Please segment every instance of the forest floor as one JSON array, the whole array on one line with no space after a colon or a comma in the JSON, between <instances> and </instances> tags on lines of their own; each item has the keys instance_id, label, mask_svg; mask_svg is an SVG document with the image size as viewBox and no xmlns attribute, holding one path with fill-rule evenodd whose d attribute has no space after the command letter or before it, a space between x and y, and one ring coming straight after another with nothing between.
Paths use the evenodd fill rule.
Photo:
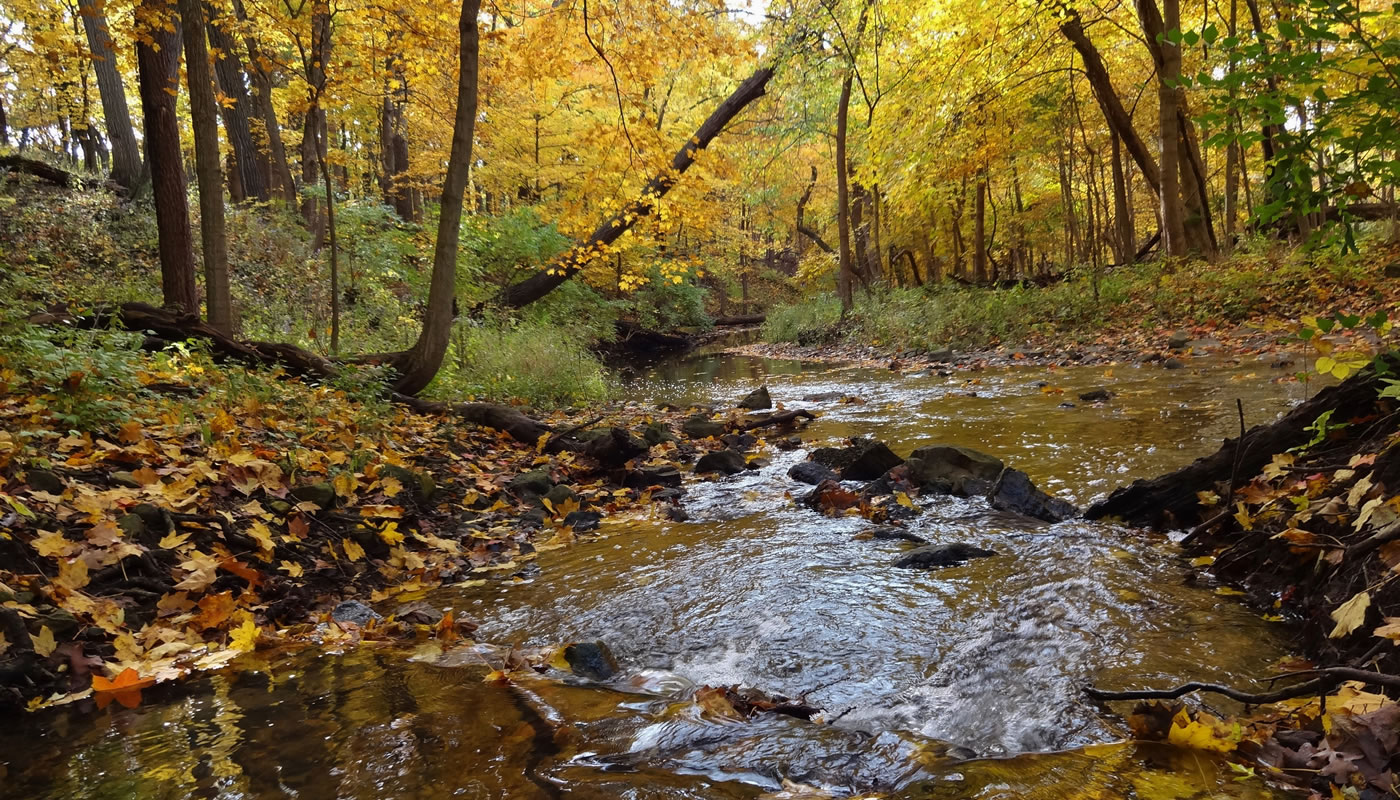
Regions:
<instances>
[{"instance_id":1,"label":"forest floor","mask_svg":"<svg viewBox=\"0 0 1400 800\"><path fill-rule=\"evenodd\" d=\"M1097 291L1084 275L1044 287L985 289L947 285L935 288L886 290L858 295L854 310L843 321L833 297L822 295L770 311L759 343L733 348L731 352L803 360L859 364L903 370L966 368L1020 364L1069 366L1074 364L1157 363L1173 368L1190 365L1193 356L1216 355L1264 360L1278 369L1300 366L1316 349L1296 337L1303 319L1341 313L1364 317L1400 309L1400 245L1377 237L1359 255L1313 254L1280 246L1240 253L1217 264L1198 262L1174 265L1149 262L1102 276ZM1329 332L1328 341L1343 351L1374 350L1379 341L1370 330Z\"/></svg>"}]
</instances>

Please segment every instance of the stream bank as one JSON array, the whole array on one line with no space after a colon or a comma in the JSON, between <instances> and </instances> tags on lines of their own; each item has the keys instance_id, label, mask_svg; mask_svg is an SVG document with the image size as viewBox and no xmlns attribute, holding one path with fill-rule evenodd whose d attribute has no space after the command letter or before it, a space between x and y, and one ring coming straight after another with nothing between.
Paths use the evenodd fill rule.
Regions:
<instances>
[{"instance_id":1,"label":"stream bank","mask_svg":"<svg viewBox=\"0 0 1400 800\"><path fill-rule=\"evenodd\" d=\"M1165 538L1077 520L1036 527L996 515L977 497L913 496L920 513L905 527L934 543L962 542L999 554L934 572L895 567L912 544L873 536L874 525L859 515L824 516L793 501L810 488L787 477L809 450L864 434L876 436L902 457L924 443L947 442L994 453L1051 492L1083 505L1134 475L1151 475L1211 449L1231 429L1236 395L1266 416L1289 408L1297 388L1266 369L1224 365L1216 370L990 368L979 373L913 374L704 354L638 370L626 388L637 413L658 414L657 405L710 404L725 411L760 383L786 408L820 411L797 450L778 449L791 434L769 436L754 452L768 463L729 477L685 478L684 522L657 504L603 517L596 532L553 545L487 576L370 602L382 614L414 602L474 622L477 641L517 644L521 650L486 650L424 634L408 642L322 632L323 645L287 657L270 641L214 673L151 688L135 710L113 704L94 719L82 703L22 720L5 744L8 791L43 799L118 787L123 775L157 774L151 793L284 797L283 785L305 794L518 797L759 797L793 781L839 794L880 790L902 797L990 797L1008 785L1028 796L1059 797L1091 786L1113 797L1167 784L1172 796L1264 796L1266 789L1234 783L1228 768L1208 753L1109 745L1128 731L1082 696L1082 685L1197 679L1246 684L1289 653L1284 630L1241 605L1180 559ZM765 713L739 725L695 704L693 687L732 685L802 699L825 712L825 726ZM607 641L621 669L604 682L509 667L565 642ZM1106 403L1078 399L1096 388L1112 392Z\"/></svg>"}]
</instances>

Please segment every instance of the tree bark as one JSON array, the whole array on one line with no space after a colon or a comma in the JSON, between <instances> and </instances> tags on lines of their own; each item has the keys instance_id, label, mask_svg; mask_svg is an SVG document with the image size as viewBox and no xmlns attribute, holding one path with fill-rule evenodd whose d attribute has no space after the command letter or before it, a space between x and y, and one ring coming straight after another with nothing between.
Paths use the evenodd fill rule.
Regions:
<instances>
[{"instance_id":1,"label":"tree bark","mask_svg":"<svg viewBox=\"0 0 1400 800\"><path fill-rule=\"evenodd\" d=\"M847 141L849 109L853 80L853 67L848 67L843 78L838 107L835 152L837 179L838 229L838 274L837 287L842 316L849 313L853 305L853 283L854 267L851 246L851 216L849 182L847 171Z\"/></svg>"},{"instance_id":2,"label":"tree bark","mask_svg":"<svg viewBox=\"0 0 1400 800\"><path fill-rule=\"evenodd\" d=\"M250 110L252 106L244 81L244 70L234 39L223 27L212 2L204 0L203 6L209 43L219 53L214 62L214 70L220 92L232 101L229 105L219 105L226 135L232 149L242 198L265 202L269 199L269 179L272 164L254 142L250 124ZM230 184L235 182L231 173Z\"/></svg>"},{"instance_id":3,"label":"tree bark","mask_svg":"<svg viewBox=\"0 0 1400 800\"><path fill-rule=\"evenodd\" d=\"M545 268L531 277L510 286L497 295L495 302L503 307L519 308L539 299L569 279L587 264L607 245L615 241L639 219L648 216L654 211L657 200L666 194L693 163L698 152L706 148L745 107L765 94L767 84L774 72L771 68L761 68L748 78L722 103L673 156L669 169L649 180L638 197L599 226L588 239L572 248Z\"/></svg>"},{"instance_id":4,"label":"tree bark","mask_svg":"<svg viewBox=\"0 0 1400 800\"><path fill-rule=\"evenodd\" d=\"M79 6L88 45L93 61L108 139L111 145L112 164L111 177L113 181L127 190L128 195L136 193L143 178L143 166L139 148L134 133L123 82L117 64L104 12L103 0L79 0Z\"/></svg>"},{"instance_id":5,"label":"tree bark","mask_svg":"<svg viewBox=\"0 0 1400 800\"><path fill-rule=\"evenodd\" d=\"M154 25L148 38L144 37L137 44L138 78L144 123L145 140L156 213L162 281L163 300L166 305L196 314L199 307L196 288L192 238L175 100L178 89L179 34ZM143 18L147 20L165 19L173 13L173 7L162 0L143 0Z\"/></svg>"},{"instance_id":6,"label":"tree bark","mask_svg":"<svg viewBox=\"0 0 1400 800\"><path fill-rule=\"evenodd\" d=\"M422 330L414 346L397 358L393 365L399 375L393 387L404 395L415 395L428 386L440 367L450 341L455 297L457 256L464 195L471 167L473 138L478 104L479 11L481 0L463 0L459 22L460 47L457 104L448 165L440 201L440 212L428 303Z\"/></svg>"},{"instance_id":7,"label":"tree bark","mask_svg":"<svg viewBox=\"0 0 1400 800\"><path fill-rule=\"evenodd\" d=\"M247 72L253 90L249 99L259 125L250 125L250 131L256 139L260 136L262 141L257 143L266 148L268 157L266 181L270 194L274 189L290 207L295 207L298 200L297 187L291 173L289 162L281 134L281 129L272 100L273 78L263 65L270 62L262 51L257 39L249 32L244 38L249 60ZM248 21L241 0L231 0L236 19L244 24Z\"/></svg>"},{"instance_id":8,"label":"tree bark","mask_svg":"<svg viewBox=\"0 0 1400 800\"><path fill-rule=\"evenodd\" d=\"M1134 261L1136 242L1131 216L1130 205L1131 201L1127 191L1127 186L1121 151L1121 139L1114 130L1111 134L1112 175L1114 203L1114 257L1117 264L1128 264Z\"/></svg>"},{"instance_id":9,"label":"tree bark","mask_svg":"<svg viewBox=\"0 0 1400 800\"><path fill-rule=\"evenodd\" d=\"M205 29L200 0L178 0L186 64L186 71L196 156L196 171L199 193L201 240L205 281L206 314L210 326L226 334L232 334L232 308L230 294L223 196L223 178L218 139L216 101L213 90L213 79L205 39Z\"/></svg>"},{"instance_id":10,"label":"tree bark","mask_svg":"<svg viewBox=\"0 0 1400 800\"><path fill-rule=\"evenodd\" d=\"M986 200L987 188L985 167L978 172L975 198L974 219L973 248L974 280L980 283L990 282L991 278L988 268L986 226Z\"/></svg>"},{"instance_id":11,"label":"tree bark","mask_svg":"<svg viewBox=\"0 0 1400 800\"><path fill-rule=\"evenodd\" d=\"M313 0L309 48L303 55L303 74L308 86L309 106L304 116L303 136L300 148L301 171L303 185L309 187L320 183L321 171L319 143L327 134L326 112L322 103L327 81L326 71L331 49L330 7L328 0ZM313 195L302 197L301 209L306 227L310 231L314 249L319 250L325 244L326 224L321 202Z\"/></svg>"},{"instance_id":12,"label":"tree bark","mask_svg":"<svg viewBox=\"0 0 1400 800\"><path fill-rule=\"evenodd\" d=\"M1179 9L1176 0L1165 0L1166 16L1159 16L1154 0L1136 0L1142 27L1148 39L1148 47L1158 65L1157 85L1159 106L1160 210L1162 221L1163 253L1169 257L1186 256L1192 248L1186 237L1185 211L1180 184L1180 143L1181 137L1177 107L1177 94L1171 84L1180 78L1181 60L1180 48L1169 43L1157 43L1154 38L1164 30L1179 28Z\"/></svg>"}]
</instances>

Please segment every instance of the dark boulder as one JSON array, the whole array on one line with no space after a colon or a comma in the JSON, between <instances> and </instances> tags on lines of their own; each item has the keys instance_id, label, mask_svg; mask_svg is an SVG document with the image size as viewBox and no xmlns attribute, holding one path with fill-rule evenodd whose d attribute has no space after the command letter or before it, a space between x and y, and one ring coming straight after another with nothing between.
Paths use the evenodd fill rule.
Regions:
<instances>
[{"instance_id":1,"label":"dark boulder","mask_svg":"<svg viewBox=\"0 0 1400 800\"><path fill-rule=\"evenodd\" d=\"M927 569L960 565L971 559L995 556L996 552L965 543L947 543L926 545L910 551L899 558L895 563L896 567Z\"/></svg>"},{"instance_id":2,"label":"dark boulder","mask_svg":"<svg viewBox=\"0 0 1400 800\"><path fill-rule=\"evenodd\" d=\"M25 479L32 490L58 495L62 494L66 485L63 479L52 471L40 469L28 469Z\"/></svg>"},{"instance_id":3,"label":"dark boulder","mask_svg":"<svg viewBox=\"0 0 1400 800\"><path fill-rule=\"evenodd\" d=\"M727 430L724 424L712 420L705 414L697 414L689 417L682 423L681 430L688 438L697 439L722 436Z\"/></svg>"},{"instance_id":4,"label":"dark boulder","mask_svg":"<svg viewBox=\"0 0 1400 800\"><path fill-rule=\"evenodd\" d=\"M1012 512L1048 522L1057 522L1079 516L1079 510L1072 504L1047 494L1036 487L1026 473L1012 469L1006 469L989 494L988 499L994 509Z\"/></svg>"},{"instance_id":5,"label":"dark boulder","mask_svg":"<svg viewBox=\"0 0 1400 800\"><path fill-rule=\"evenodd\" d=\"M953 445L933 445L916 448L906 462L907 476L910 483L919 487L962 496L971 496L985 493L985 488L993 484L1006 466L1000 459L972 449Z\"/></svg>"},{"instance_id":6,"label":"dark boulder","mask_svg":"<svg viewBox=\"0 0 1400 800\"><path fill-rule=\"evenodd\" d=\"M1165 369L1172 370L1182 369L1185 367L1185 363L1176 357L1168 358L1163 362L1162 362Z\"/></svg>"},{"instance_id":7,"label":"dark boulder","mask_svg":"<svg viewBox=\"0 0 1400 800\"><path fill-rule=\"evenodd\" d=\"M1104 403L1110 401L1113 396L1112 392L1103 388L1098 388L1078 394L1081 401L1093 403Z\"/></svg>"},{"instance_id":8,"label":"dark boulder","mask_svg":"<svg viewBox=\"0 0 1400 800\"><path fill-rule=\"evenodd\" d=\"M726 449L708 453L700 458L695 468L696 474L721 473L727 475L732 475L745 471L747 464L743 455L733 450Z\"/></svg>"},{"instance_id":9,"label":"dark boulder","mask_svg":"<svg viewBox=\"0 0 1400 800\"><path fill-rule=\"evenodd\" d=\"M799 482L815 486L827 480L839 480L838 474L827 466L813 461L803 461L794 465L788 472L788 476Z\"/></svg>"},{"instance_id":10,"label":"dark boulder","mask_svg":"<svg viewBox=\"0 0 1400 800\"><path fill-rule=\"evenodd\" d=\"M616 675L619 669L618 662L608 646L602 641L573 643L565 646L563 656L574 675L594 680L606 680Z\"/></svg>"},{"instance_id":11,"label":"dark boulder","mask_svg":"<svg viewBox=\"0 0 1400 800\"><path fill-rule=\"evenodd\" d=\"M1183 330L1179 330L1170 335L1167 341L1168 348L1172 350L1184 350L1189 344L1192 338L1190 332Z\"/></svg>"},{"instance_id":12,"label":"dark boulder","mask_svg":"<svg viewBox=\"0 0 1400 800\"><path fill-rule=\"evenodd\" d=\"M510 480L506 487L507 491L518 497L540 497L546 495L554 486L547 468L541 468L519 474Z\"/></svg>"},{"instance_id":13,"label":"dark boulder","mask_svg":"<svg viewBox=\"0 0 1400 800\"><path fill-rule=\"evenodd\" d=\"M618 469L632 459L647 453L651 447L646 442L623 428L613 426L606 435L596 438L585 445L584 454L592 458L605 469Z\"/></svg>"},{"instance_id":14,"label":"dark boulder","mask_svg":"<svg viewBox=\"0 0 1400 800\"><path fill-rule=\"evenodd\" d=\"M867 481L876 479L905 462L885 444L877 440L866 438L853 439L850 446L843 448L818 448L809 455L812 460L839 472L841 479Z\"/></svg>"},{"instance_id":15,"label":"dark boulder","mask_svg":"<svg viewBox=\"0 0 1400 800\"><path fill-rule=\"evenodd\" d=\"M644 488L652 486L679 487L683 484L683 476L675 466L667 464L654 466L643 466L629 472L623 483L630 488Z\"/></svg>"},{"instance_id":16,"label":"dark boulder","mask_svg":"<svg viewBox=\"0 0 1400 800\"><path fill-rule=\"evenodd\" d=\"M584 532L598 530L602 519L602 513L594 511L581 511L577 510L571 512L564 517L563 524L570 527L576 532Z\"/></svg>"},{"instance_id":17,"label":"dark boulder","mask_svg":"<svg viewBox=\"0 0 1400 800\"><path fill-rule=\"evenodd\" d=\"M289 494L299 502L309 502L324 510L334 508L337 502L337 495L332 485L326 481L297 487L291 490Z\"/></svg>"},{"instance_id":18,"label":"dark boulder","mask_svg":"<svg viewBox=\"0 0 1400 800\"><path fill-rule=\"evenodd\" d=\"M749 410L762 410L772 408L773 406L769 392L766 386L760 386L759 388L751 392L739 401L737 405L738 408Z\"/></svg>"}]
</instances>

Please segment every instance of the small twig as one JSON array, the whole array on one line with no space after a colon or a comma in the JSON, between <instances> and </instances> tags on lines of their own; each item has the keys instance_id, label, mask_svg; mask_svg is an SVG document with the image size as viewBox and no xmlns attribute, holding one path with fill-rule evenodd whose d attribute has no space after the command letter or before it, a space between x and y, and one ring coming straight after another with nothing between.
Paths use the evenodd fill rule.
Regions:
<instances>
[{"instance_id":1,"label":"small twig","mask_svg":"<svg viewBox=\"0 0 1400 800\"><path fill-rule=\"evenodd\" d=\"M544 449L545 453L551 452L552 448L559 442L568 437L602 420L604 416L600 415L587 421L556 433L547 440Z\"/></svg>"},{"instance_id":2,"label":"small twig","mask_svg":"<svg viewBox=\"0 0 1400 800\"><path fill-rule=\"evenodd\" d=\"M1246 427L1242 400L1237 398L1237 407L1239 419L1240 434L1236 442L1234 457L1232 462L1228 496L1232 497L1238 487L1238 472L1242 459L1244 442L1246 434Z\"/></svg>"},{"instance_id":3,"label":"small twig","mask_svg":"<svg viewBox=\"0 0 1400 800\"><path fill-rule=\"evenodd\" d=\"M1231 515L1230 509L1226 508L1193 528L1178 544L1183 547L1190 543L1193 539L1203 533L1210 527Z\"/></svg>"}]
</instances>

